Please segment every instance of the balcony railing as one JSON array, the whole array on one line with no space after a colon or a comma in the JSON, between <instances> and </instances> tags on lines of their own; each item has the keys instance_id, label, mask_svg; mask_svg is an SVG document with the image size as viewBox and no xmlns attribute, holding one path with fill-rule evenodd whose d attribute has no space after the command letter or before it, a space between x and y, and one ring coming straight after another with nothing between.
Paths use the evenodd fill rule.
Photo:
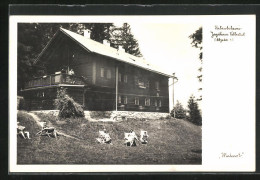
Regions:
<instances>
[{"instance_id":1,"label":"balcony railing","mask_svg":"<svg viewBox=\"0 0 260 180\"><path fill-rule=\"evenodd\" d=\"M79 85L85 85L85 82L83 77L73 76L75 75L70 75L63 73L59 74L55 74L39 77L29 81L25 83L25 89L39 87L51 86L56 85L62 84Z\"/></svg>"}]
</instances>

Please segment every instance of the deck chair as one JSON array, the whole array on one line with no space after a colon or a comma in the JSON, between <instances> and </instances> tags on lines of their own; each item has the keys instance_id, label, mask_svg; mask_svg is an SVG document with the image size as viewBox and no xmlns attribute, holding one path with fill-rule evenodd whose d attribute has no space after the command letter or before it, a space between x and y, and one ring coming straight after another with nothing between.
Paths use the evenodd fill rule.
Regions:
<instances>
[{"instance_id":1,"label":"deck chair","mask_svg":"<svg viewBox=\"0 0 260 180\"><path fill-rule=\"evenodd\" d=\"M99 136L100 137L96 138L97 141L102 144L103 142L104 144L104 140L105 132L103 131L99 131Z\"/></svg>"},{"instance_id":2,"label":"deck chair","mask_svg":"<svg viewBox=\"0 0 260 180\"><path fill-rule=\"evenodd\" d=\"M106 133L103 131L99 131L99 136L102 136L100 137L105 136Z\"/></svg>"},{"instance_id":3,"label":"deck chair","mask_svg":"<svg viewBox=\"0 0 260 180\"><path fill-rule=\"evenodd\" d=\"M99 138L96 138L96 139L99 143L103 143L112 144L111 142L112 142L110 137L108 133L106 133L103 131L99 131Z\"/></svg>"},{"instance_id":4,"label":"deck chair","mask_svg":"<svg viewBox=\"0 0 260 180\"><path fill-rule=\"evenodd\" d=\"M35 135L40 135L42 136L47 135L49 137L53 136L53 137L57 138L58 134L54 127L47 127L46 124L48 123L44 122L40 122L40 124L42 127L42 129Z\"/></svg>"},{"instance_id":5,"label":"deck chair","mask_svg":"<svg viewBox=\"0 0 260 180\"><path fill-rule=\"evenodd\" d=\"M136 146L136 144L135 140L138 140L135 134L131 133L124 133L124 140L125 140L124 144L127 146Z\"/></svg>"},{"instance_id":6,"label":"deck chair","mask_svg":"<svg viewBox=\"0 0 260 180\"><path fill-rule=\"evenodd\" d=\"M25 139L26 139L26 136L28 139L32 139L30 137L29 131L25 131L24 129L26 128L23 126L19 125L19 122L17 122L17 135Z\"/></svg>"},{"instance_id":7,"label":"deck chair","mask_svg":"<svg viewBox=\"0 0 260 180\"><path fill-rule=\"evenodd\" d=\"M141 143L143 144L147 144L148 142L148 136L149 138L147 131L145 131L141 130L140 135L141 135L140 140Z\"/></svg>"}]
</instances>

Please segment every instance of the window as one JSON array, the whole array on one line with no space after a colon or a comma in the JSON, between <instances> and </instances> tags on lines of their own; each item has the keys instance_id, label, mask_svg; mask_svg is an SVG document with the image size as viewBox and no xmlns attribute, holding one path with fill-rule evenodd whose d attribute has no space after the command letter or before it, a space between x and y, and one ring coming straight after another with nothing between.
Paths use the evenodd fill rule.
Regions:
<instances>
[{"instance_id":1,"label":"window","mask_svg":"<svg viewBox=\"0 0 260 180\"><path fill-rule=\"evenodd\" d=\"M145 106L150 106L150 98L145 98Z\"/></svg>"},{"instance_id":2,"label":"window","mask_svg":"<svg viewBox=\"0 0 260 180\"><path fill-rule=\"evenodd\" d=\"M100 73L101 73L100 76L103 77L104 77L104 71L105 71L103 67L102 66Z\"/></svg>"},{"instance_id":3,"label":"window","mask_svg":"<svg viewBox=\"0 0 260 180\"><path fill-rule=\"evenodd\" d=\"M161 100L159 100L159 107L161 107Z\"/></svg>"},{"instance_id":4,"label":"window","mask_svg":"<svg viewBox=\"0 0 260 180\"><path fill-rule=\"evenodd\" d=\"M146 81L146 88L150 88L149 87L150 82L148 81Z\"/></svg>"},{"instance_id":5,"label":"window","mask_svg":"<svg viewBox=\"0 0 260 180\"><path fill-rule=\"evenodd\" d=\"M127 83L127 75L124 75L124 82Z\"/></svg>"},{"instance_id":6,"label":"window","mask_svg":"<svg viewBox=\"0 0 260 180\"><path fill-rule=\"evenodd\" d=\"M145 84L143 80L139 79L138 82L139 89L140 88L145 88Z\"/></svg>"},{"instance_id":7,"label":"window","mask_svg":"<svg viewBox=\"0 0 260 180\"><path fill-rule=\"evenodd\" d=\"M134 79L135 85L138 85L138 77L136 76L134 76Z\"/></svg>"},{"instance_id":8,"label":"window","mask_svg":"<svg viewBox=\"0 0 260 180\"><path fill-rule=\"evenodd\" d=\"M122 81L121 77L121 73L118 73L118 81L121 82Z\"/></svg>"},{"instance_id":9,"label":"window","mask_svg":"<svg viewBox=\"0 0 260 180\"><path fill-rule=\"evenodd\" d=\"M121 103L121 95L119 95L118 98L118 103Z\"/></svg>"},{"instance_id":10,"label":"window","mask_svg":"<svg viewBox=\"0 0 260 180\"><path fill-rule=\"evenodd\" d=\"M139 98L137 97L135 97L135 105L139 105Z\"/></svg>"},{"instance_id":11,"label":"window","mask_svg":"<svg viewBox=\"0 0 260 180\"><path fill-rule=\"evenodd\" d=\"M111 70L109 68L107 71L107 79L111 79Z\"/></svg>"},{"instance_id":12,"label":"window","mask_svg":"<svg viewBox=\"0 0 260 180\"><path fill-rule=\"evenodd\" d=\"M127 105L127 96L124 96L124 101L123 99L125 105L126 103Z\"/></svg>"},{"instance_id":13,"label":"window","mask_svg":"<svg viewBox=\"0 0 260 180\"><path fill-rule=\"evenodd\" d=\"M159 90L159 81L156 81L155 84L155 89Z\"/></svg>"}]
</instances>

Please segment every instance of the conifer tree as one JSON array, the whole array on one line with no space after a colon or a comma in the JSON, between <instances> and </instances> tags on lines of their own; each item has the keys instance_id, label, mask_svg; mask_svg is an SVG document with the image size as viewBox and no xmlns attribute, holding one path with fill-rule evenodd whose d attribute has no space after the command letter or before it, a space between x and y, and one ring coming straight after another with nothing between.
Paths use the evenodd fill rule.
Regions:
<instances>
[{"instance_id":1,"label":"conifer tree","mask_svg":"<svg viewBox=\"0 0 260 180\"><path fill-rule=\"evenodd\" d=\"M173 110L171 112L171 116L174 117L174 112L175 114L175 118L184 119L186 116L186 111L183 107L181 103L178 101L177 101L176 105L175 105Z\"/></svg>"},{"instance_id":2,"label":"conifer tree","mask_svg":"<svg viewBox=\"0 0 260 180\"><path fill-rule=\"evenodd\" d=\"M200 51L199 55L199 59L201 63L201 65L198 69L199 73L197 77L199 82L202 82L202 76L203 78L202 71L203 56L202 49L203 49L202 42L203 42L202 35L202 27L199 28L199 29L194 32L194 33L189 36L189 38L193 41L191 42L192 46L193 47L198 48ZM202 95L200 95L200 97L196 100L201 101L202 99ZM202 92L202 88L201 87L197 89L199 90L197 91Z\"/></svg>"},{"instance_id":3,"label":"conifer tree","mask_svg":"<svg viewBox=\"0 0 260 180\"><path fill-rule=\"evenodd\" d=\"M121 26L123 27L114 27L111 32L111 36L110 39L112 47L117 48L120 46L122 46L125 50L125 52L136 56L141 57L142 55L140 51L138 41L135 39L133 34L132 34L130 25L127 23L125 23Z\"/></svg>"},{"instance_id":4,"label":"conifer tree","mask_svg":"<svg viewBox=\"0 0 260 180\"><path fill-rule=\"evenodd\" d=\"M202 125L202 120L201 113L198 107L198 103L196 101L194 96L193 95L191 96L190 97L188 101L188 114L189 112L188 119L189 121L197 125Z\"/></svg>"}]
</instances>

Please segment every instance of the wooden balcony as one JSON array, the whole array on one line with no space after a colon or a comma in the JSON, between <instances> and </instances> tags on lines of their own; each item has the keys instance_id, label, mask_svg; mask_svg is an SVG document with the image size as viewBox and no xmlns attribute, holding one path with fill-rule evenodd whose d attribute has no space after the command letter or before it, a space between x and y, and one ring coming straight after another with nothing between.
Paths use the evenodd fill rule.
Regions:
<instances>
[{"instance_id":1,"label":"wooden balcony","mask_svg":"<svg viewBox=\"0 0 260 180\"><path fill-rule=\"evenodd\" d=\"M84 85L86 84L84 79L85 78L72 75L70 75L63 73L59 73L61 74L55 74L39 77L29 81L25 83L25 89L35 88L37 87L41 87L54 86L62 84L73 85Z\"/></svg>"}]
</instances>

